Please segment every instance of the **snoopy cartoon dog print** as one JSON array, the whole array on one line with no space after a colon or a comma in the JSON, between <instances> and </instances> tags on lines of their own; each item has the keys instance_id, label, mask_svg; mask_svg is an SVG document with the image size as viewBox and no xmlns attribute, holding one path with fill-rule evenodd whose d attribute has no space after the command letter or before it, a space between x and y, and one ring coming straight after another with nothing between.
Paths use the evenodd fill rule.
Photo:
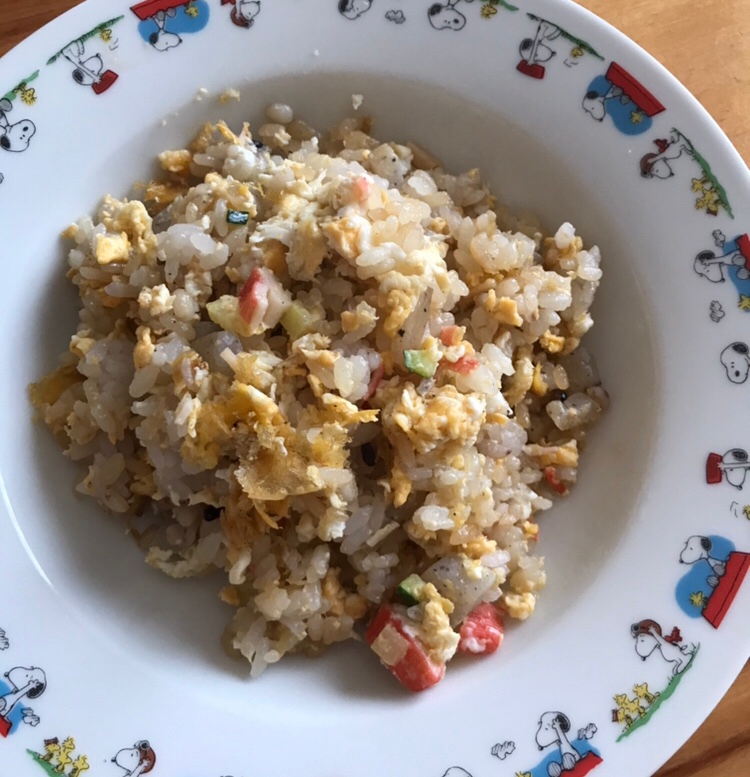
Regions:
<instances>
[{"instance_id":1,"label":"snoopy cartoon dog print","mask_svg":"<svg viewBox=\"0 0 750 777\"><path fill-rule=\"evenodd\" d=\"M0 148L9 152L20 153L27 150L32 139L36 132L36 127L33 121L26 119L22 119L14 123L9 120L8 115L13 109L13 103L8 99L3 97L0 101Z\"/></svg>"},{"instance_id":2,"label":"snoopy cartoon dog print","mask_svg":"<svg viewBox=\"0 0 750 777\"><path fill-rule=\"evenodd\" d=\"M680 630L676 627L668 634L664 635L660 625L655 621L648 619L631 625L631 633L635 641L635 652L644 662L653 654L659 655L670 667L671 676L680 674L686 669L695 653L695 645L683 643Z\"/></svg>"},{"instance_id":3,"label":"snoopy cartoon dog print","mask_svg":"<svg viewBox=\"0 0 750 777\"><path fill-rule=\"evenodd\" d=\"M746 450L742 448L732 448L723 454L709 453L706 463L706 482L711 485L720 483L724 481L738 490L742 490L745 483L750 465L750 459Z\"/></svg>"},{"instance_id":4,"label":"snoopy cartoon dog print","mask_svg":"<svg viewBox=\"0 0 750 777\"><path fill-rule=\"evenodd\" d=\"M111 760L124 771L123 777L139 777L152 771L156 763L156 756L154 751L150 744L147 740L142 740L135 743L133 747L119 750Z\"/></svg>"},{"instance_id":5,"label":"snoopy cartoon dog print","mask_svg":"<svg viewBox=\"0 0 750 777\"><path fill-rule=\"evenodd\" d=\"M196 33L205 28L209 21L210 9L206 0L146 0L130 7L131 11L140 19L138 29L140 34L156 51L165 52L180 46L183 41L182 34Z\"/></svg>"},{"instance_id":6,"label":"snoopy cartoon dog print","mask_svg":"<svg viewBox=\"0 0 750 777\"><path fill-rule=\"evenodd\" d=\"M5 682L0 682L0 736L6 737L16 729L21 721L33 726L38 725L39 719L30 707L19 707L25 699L32 700L37 699L45 692L47 685L47 679L44 671L37 667L29 667L17 666L4 673Z\"/></svg>"},{"instance_id":7,"label":"snoopy cartoon dog print","mask_svg":"<svg viewBox=\"0 0 750 777\"><path fill-rule=\"evenodd\" d=\"M249 28L253 26L255 18L260 12L261 8L261 4L260 0L221 0L221 5L233 5L230 15L231 22L239 27L245 28Z\"/></svg>"},{"instance_id":8,"label":"snoopy cartoon dog print","mask_svg":"<svg viewBox=\"0 0 750 777\"><path fill-rule=\"evenodd\" d=\"M353 21L357 19L370 10L372 4L372 0L339 0L338 6L338 10L341 15L348 20Z\"/></svg>"},{"instance_id":9,"label":"snoopy cartoon dog print","mask_svg":"<svg viewBox=\"0 0 750 777\"><path fill-rule=\"evenodd\" d=\"M558 777L567 771L577 775L585 775L602 762L601 755L587 742L597 731L595 724L590 724L575 734L569 717L560 711L546 711L540 717L535 738L536 746L541 751L554 747L555 751L543 763L546 767L547 777ZM540 772L537 766L531 773L535 775Z\"/></svg>"},{"instance_id":10,"label":"snoopy cartoon dog print","mask_svg":"<svg viewBox=\"0 0 750 777\"><path fill-rule=\"evenodd\" d=\"M430 6L428 10L428 18L431 26L437 30L445 30L443 29L458 31L464 28L467 21L466 16L455 7L461 0L453 0L444 4L439 3L435 3ZM465 0L468 2L473 2L473 0Z\"/></svg>"},{"instance_id":11,"label":"snoopy cartoon dog print","mask_svg":"<svg viewBox=\"0 0 750 777\"><path fill-rule=\"evenodd\" d=\"M724 368L729 381L735 384L742 384L746 382L750 373L750 349L746 343L742 342L733 342L722 350L720 357L721 364Z\"/></svg>"},{"instance_id":12,"label":"snoopy cartoon dog print","mask_svg":"<svg viewBox=\"0 0 750 777\"><path fill-rule=\"evenodd\" d=\"M731 541L718 535L707 536L693 535L687 539L679 557L680 563L690 567L677 585L675 593L679 606L692 618L702 617L714 628L718 628L728 613L742 586L744 580L750 568L750 553L737 550Z\"/></svg>"}]
</instances>

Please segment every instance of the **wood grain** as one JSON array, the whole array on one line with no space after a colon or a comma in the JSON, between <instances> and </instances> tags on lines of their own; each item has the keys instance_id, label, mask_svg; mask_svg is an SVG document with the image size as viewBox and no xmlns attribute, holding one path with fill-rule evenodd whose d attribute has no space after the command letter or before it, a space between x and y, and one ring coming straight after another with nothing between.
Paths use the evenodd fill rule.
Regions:
<instances>
[{"instance_id":1,"label":"wood grain","mask_svg":"<svg viewBox=\"0 0 750 777\"><path fill-rule=\"evenodd\" d=\"M719 123L746 161L750 161L750 47L745 38L750 32L750 3L746 0L619 0L582 0L581 4L616 26L657 58L690 89ZM654 777L749 777L750 768L750 665L749 663L730 691L700 729ZM54 17L78 4L78 0L1 0L0 5L0 55Z\"/></svg>"}]
</instances>

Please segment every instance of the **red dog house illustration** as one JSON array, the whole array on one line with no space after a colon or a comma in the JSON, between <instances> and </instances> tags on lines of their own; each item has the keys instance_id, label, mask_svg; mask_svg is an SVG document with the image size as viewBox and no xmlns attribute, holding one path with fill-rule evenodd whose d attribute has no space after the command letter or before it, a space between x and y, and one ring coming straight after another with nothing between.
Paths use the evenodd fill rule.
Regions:
<instances>
[{"instance_id":1,"label":"red dog house illustration","mask_svg":"<svg viewBox=\"0 0 750 777\"><path fill-rule=\"evenodd\" d=\"M652 117L664 111L664 106L641 84L629 73L616 63L612 61L605 75L608 81L621 89L626 96L635 104L638 109L648 117Z\"/></svg>"},{"instance_id":2,"label":"red dog house illustration","mask_svg":"<svg viewBox=\"0 0 750 777\"><path fill-rule=\"evenodd\" d=\"M746 233L739 236L736 240L737 246L739 251L745 260L745 268L750 270L750 236Z\"/></svg>"},{"instance_id":3,"label":"red dog house illustration","mask_svg":"<svg viewBox=\"0 0 750 777\"><path fill-rule=\"evenodd\" d=\"M106 70L101 75L98 81L92 84L93 91L98 95L108 90L115 82L118 78L118 74L111 70Z\"/></svg>"},{"instance_id":4,"label":"red dog house illustration","mask_svg":"<svg viewBox=\"0 0 750 777\"><path fill-rule=\"evenodd\" d=\"M182 0L182 2L177 2L174 0L146 0L131 7L131 9L142 22L151 18L161 11L166 12L170 10L178 8L186 4L189 0Z\"/></svg>"},{"instance_id":5,"label":"red dog house illustration","mask_svg":"<svg viewBox=\"0 0 750 777\"><path fill-rule=\"evenodd\" d=\"M572 770L565 773L571 777L583 777L586 775L602 763L603 759L593 752L588 752L576 763Z\"/></svg>"},{"instance_id":6,"label":"red dog house illustration","mask_svg":"<svg viewBox=\"0 0 750 777\"><path fill-rule=\"evenodd\" d=\"M706 463L706 482L712 485L721 483L723 476L722 468L720 466L722 463L722 457L720 454L710 453L707 458Z\"/></svg>"},{"instance_id":7,"label":"red dog house illustration","mask_svg":"<svg viewBox=\"0 0 750 777\"><path fill-rule=\"evenodd\" d=\"M718 584L713 590L703 611L702 615L714 628L718 628L726 615L740 588L750 566L750 553L731 552L726 562L726 572L719 580Z\"/></svg>"},{"instance_id":8,"label":"red dog house illustration","mask_svg":"<svg viewBox=\"0 0 750 777\"><path fill-rule=\"evenodd\" d=\"M7 738L10 731L12 725L10 721L6 718L4 716L0 716L0 734L3 738Z\"/></svg>"},{"instance_id":9,"label":"red dog house illustration","mask_svg":"<svg viewBox=\"0 0 750 777\"><path fill-rule=\"evenodd\" d=\"M543 79L546 71L545 67L537 63L533 64L529 64L527 61L522 59L517 66L517 70L523 74L532 78L539 79Z\"/></svg>"}]
</instances>

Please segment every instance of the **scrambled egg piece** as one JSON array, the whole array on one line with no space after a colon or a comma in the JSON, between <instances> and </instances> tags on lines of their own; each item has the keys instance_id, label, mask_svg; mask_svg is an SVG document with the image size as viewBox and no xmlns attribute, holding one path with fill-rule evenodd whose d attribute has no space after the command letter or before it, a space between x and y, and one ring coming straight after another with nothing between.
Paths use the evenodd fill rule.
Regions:
<instances>
[{"instance_id":1,"label":"scrambled egg piece","mask_svg":"<svg viewBox=\"0 0 750 777\"><path fill-rule=\"evenodd\" d=\"M415 306L417 299L414 295L402 289L393 289L386 294L384 307L389 311L384 323L383 329L386 335L393 338L402 326Z\"/></svg>"},{"instance_id":2,"label":"scrambled egg piece","mask_svg":"<svg viewBox=\"0 0 750 777\"><path fill-rule=\"evenodd\" d=\"M189 150L194 153L202 153L206 151L208 147L214 143L217 135L231 143L241 145L242 139L231 131L225 122L221 121L215 124L205 123L190 145ZM243 130L241 134L245 134L247 130L247 125L243 125Z\"/></svg>"},{"instance_id":3,"label":"scrambled egg piece","mask_svg":"<svg viewBox=\"0 0 750 777\"><path fill-rule=\"evenodd\" d=\"M163 210L173 203L180 196L186 194L188 186L169 182L155 181L151 181L144 187L143 194L144 201L149 203L149 211L151 215L155 215Z\"/></svg>"},{"instance_id":4,"label":"scrambled egg piece","mask_svg":"<svg viewBox=\"0 0 750 777\"><path fill-rule=\"evenodd\" d=\"M134 366L137 370L151 363L153 355L155 352L155 347L151 338L151 331L149 327L145 326L139 326L136 332L137 342L134 348L133 355Z\"/></svg>"},{"instance_id":5,"label":"scrambled egg piece","mask_svg":"<svg viewBox=\"0 0 750 777\"><path fill-rule=\"evenodd\" d=\"M95 344L96 340L92 337L82 336L78 334L74 334L71 338L69 346L69 351L78 357L83 358L91 347Z\"/></svg>"},{"instance_id":6,"label":"scrambled egg piece","mask_svg":"<svg viewBox=\"0 0 750 777\"><path fill-rule=\"evenodd\" d=\"M451 628L449 615L455 610L452 602L446 598L442 597L433 584L427 583L422 590L421 598L423 602L423 614L419 636L431 658L438 663L446 663L455 653L459 640L459 635Z\"/></svg>"},{"instance_id":7,"label":"scrambled egg piece","mask_svg":"<svg viewBox=\"0 0 750 777\"><path fill-rule=\"evenodd\" d=\"M29 396L34 407L38 409L53 404L58 400L62 393L72 386L84 380L84 376L79 373L75 365L66 365L60 367L29 386Z\"/></svg>"},{"instance_id":8,"label":"scrambled egg piece","mask_svg":"<svg viewBox=\"0 0 750 777\"><path fill-rule=\"evenodd\" d=\"M524 452L536 461L540 467L544 467L554 465L565 467L577 467L579 454L578 455L577 441L572 439L559 446L546 446L531 444L524 446Z\"/></svg>"},{"instance_id":9,"label":"scrambled egg piece","mask_svg":"<svg viewBox=\"0 0 750 777\"><path fill-rule=\"evenodd\" d=\"M549 389L542 373L542 367L541 363L537 363L534 368L533 378L531 387L531 391L538 396L544 396Z\"/></svg>"},{"instance_id":10,"label":"scrambled egg piece","mask_svg":"<svg viewBox=\"0 0 750 777\"><path fill-rule=\"evenodd\" d=\"M525 537L529 539L534 540L538 537L539 531L539 525L531 521L526 520L522 525L522 529Z\"/></svg>"},{"instance_id":11,"label":"scrambled egg piece","mask_svg":"<svg viewBox=\"0 0 750 777\"><path fill-rule=\"evenodd\" d=\"M514 372L510 379L507 389L503 392L506 400L511 407L513 407L523 400L526 394L532 388L534 377L534 366L530 357L531 353L531 349L527 347L523 347L518 349L514 365Z\"/></svg>"},{"instance_id":12,"label":"scrambled egg piece","mask_svg":"<svg viewBox=\"0 0 750 777\"><path fill-rule=\"evenodd\" d=\"M330 602L328 613L336 616L347 615L355 620L363 618L368 612L368 604L365 598L358 594L347 593L341 584L339 578L340 569L333 567L328 570L321 584L322 595Z\"/></svg>"},{"instance_id":13,"label":"scrambled egg piece","mask_svg":"<svg viewBox=\"0 0 750 777\"><path fill-rule=\"evenodd\" d=\"M235 471L235 475L244 492L252 499L266 501L278 500L290 496L297 496L317 492L323 488L323 482L320 478L316 467L295 451L287 451L285 455L279 456L273 450L262 449L252 456L240 461L240 465Z\"/></svg>"},{"instance_id":14,"label":"scrambled egg piece","mask_svg":"<svg viewBox=\"0 0 750 777\"><path fill-rule=\"evenodd\" d=\"M358 331L359 336L364 337L374 329L378 319L377 310L373 307L363 300L356 306L354 310L344 310L341 314L341 322L342 330L346 333Z\"/></svg>"},{"instance_id":15,"label":"scrambled egg piece","mask_svg":"<svg viewBox=\"0 0 750 777\"><path fill-rule=\"evenodd\" d=\"M343 217L329 221L321 226L321 230L327 239L328 245L347 260L352 261L360 254L359 243L361 224L347 217Z\"/></svg>"},{"instance_id":16,"label":"scrambled egg piece","mask_svg":"<svg viewBox=\"0 0 750 777\"><path fill-rule=\"evenodd\" d=\"M189 150L185 149L168 150L161 153L158 157L161 166L164 171L173 173L181 177L186 177L190 175L190 167L192 160L192 156Z\"/></svg>"},{"instance_id":17,"label":"scrambled egg piece","mask_svg":"<svg viewBox=\"0 0 750 777\"><path fill-rule=\"evenodd\" d=\"M516 301L508 297L497 298L496 293L494 289L490 289L487 293L482 303L484 309L494 317L499 323L517 327L523 326L523 320L519 314Z\"/></svg>"},{"instance_id":18,"label":"scrambled egg piece","mask_svg":"<svg viewBox=\"0 0 750 777\"><path fill-rule=\"evenodd\" d=\"M510 617L520 620L525 620L532 614L535 608L536 601L536 597L533 593L527 592L526 593L516 594L508 593L503 596L503 601Z\"/></svg>"},{"instance_id":19,"label":"scrambled egg piece","mask_svg":"<svg viewBox=\"0 0 750 777\"><path fill-rule=\"evenodd\" d=\"M254 405L247 391L250 387L234 382L226 393L203 403L196 418L195 429L195 437L184 439L181 448L181 456L191 466L201 469L211 469L217 466L219 457L223 449L232 439L232 431L235 424L244 423L245 429L254 416Z\"/></svg>"},{"instance_id":20,"label":"scrambled egg piece","mask_svg":"<svg viewBox=\"0 0 750 777\"><path fill-rule=\"evenodd\" d=\"M273 272L276 277L283 282L288 283L290 279L289 270L287 263L287 256L288 248L280 240L274 239L268 239L258 244L258 249L261 253L261 260L264 265ZM234 282L240 283L241 276L238 276ZM229 270L235 268L227 268L227 273L229 276Z\"/></svg>"},{"instance_id":21,"label":"scrambled egg piece","mask_svg":"<svg viewBox=\"0 0 750 777\"><path fill-rule=\"evenodd\" d=\"M412 481L399 466L394 466L391 471L390 487L393 497L393 501L394 507L400 507L406 502L412 490Z\"/></svg>"},{"instance_id":22,"label":"scrambled egg piece","mask_svg":"<svg viewBox=\"0 0 750 777\"><path fill-rule=\"evenodd\" d=\"M317 273L324 259L331 254L326 237L313 214L308 212L303 214L298 220L291 247L286 256L286 262L290 277L301 280L312 280Z\"/></svg>"},{"instance_id":23,"label":"scrambled egg piece","mask_svg":"<svg viewBox=\"0 0 750 777\"><path fill-rule=\"evenodd\" d=\"M165 284L161 284L152 288L143 288L139 294L138 299L139 306L151 317L157 317L172 310L175 297L173 296Z\"/></svg>"},{"instance_id":24,"label":"scrambled egg piece","mask_svg":"<svg viewBox=\"0 0 750 777\"><path fill-rule=\"evenodd\" d=\"M157 240L152 228L152 220L143 203L137 200L130 201L126 200L119 201L107 195L104 200L99 213L100 219L108 233L120 234L124 233L135 251L145 260L151 260L155 258L157 245Z\"/></svg>"},{"instance_id":25,"label":"scrambled egg piece","mask_svg":"<svg viewBox=\"0 0 750 777\"><path fill-rule=\"evenodd\" d=\"M236 361L234 367L235 376L238 381L249 385L266 394L271 394L277 382L273 371L279 360L270 354L261 352L241 352L236 355Z\"/></svg>"},{"instance_id":26,"label":"scrambled egg piece","mask_svg":"<svg viewBox=\"0 0 750 777\"><path fill-rule=\"evenodd\" d=\"M329 393L322 395L322 401L325 409L330 411L324 415L327 421L331 421L349 425L359 423L369 423L377 421L380 411L376 409L361 410L353 403L339 396Z\"/></svg>"},{"instance_id":27,"label":"scrambled egg piece","mask_svg":"<svg viewBox=\"0 0 750 777\"><path fill-rule=\"evenodd\" d=\"M118 234L100 234L96 236L96 240L94 252L97 262L101 265L105 265L118 262L123 263L128 261L130 248L130 244L126 232Z\"/></svg>"},{"instance_id":28,"label":"scrambled egg piece","mask_svg":"<svg viewBox=\"0 0 750 777\"><path fill-rule=\"evenodd\" d=\"M205 185L212 197L212 202L222 199L226 200L227 206L232 209L248 213L249 219L254 219L257 215L257 207L255 198L248 184L235 180L230 177L226 178L218 173L210 172L204 178Z\"/></svg>"},{"instance_id":29,"label":"scrambled egg piece","mask_svg":"<svg viewBox=\"0 0 750 777\"><path fill-rule=\"evenodd\" d=\"M485 398L477 393L462 394L451 384L436 389L425 397L420 396L411 382L402 389L386 389L382 391L388 397L383 412L384 430L388 436L405 434L417 452L426 453L451 441L459 440L472 444L485 420Z\"/></svg>"},{"instance_id":30,"label":"scrambled egg piece","mask_svg":"<svg viewBox=\"0 0 750 777\"><path fill-rule=\"evenodd\" d=\"M565 338L561 336L553 334L550 330L546 330L540 338L539 343L544 350L551 354L556 354L561 352L565 345Z\"/></svg>"}]
</instances>

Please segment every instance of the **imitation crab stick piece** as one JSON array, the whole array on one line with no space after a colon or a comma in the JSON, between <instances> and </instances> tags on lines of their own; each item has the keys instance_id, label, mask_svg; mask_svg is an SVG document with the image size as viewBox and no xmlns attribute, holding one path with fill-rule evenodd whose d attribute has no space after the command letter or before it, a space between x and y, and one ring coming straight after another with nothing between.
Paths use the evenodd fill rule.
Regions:
<instances>
[{"instance_id":1,"label":"imitation crab stick piece","mask_svg":"<svg viewBox=\"0 0 750 777\"><path fill-rule=\"evenodd\" d=\"M544 477L548 484L559 494L564 495L567 491L566 487L558 478L555 468L553 466L549 466L544 469Z\"/></svg>"},{"instance_id":2,"label":"imitation crab stick piece","mask_svg":"<svg viewBox=\"0 0 750 777\"><path fill-rule=\"evenodd\" d=\"M246 322L257 324L263 317L268 306L268 296L269 288L260 269L255 267L239 293L239 306L240 314Z\"/></svg>"},{"instance_id":3,"label":"imitation crab stick piece","mask_svg":"<svg viewBox=\"0 0 750 777\"><path fill-rule=\"evenodd\" d=\"M497 650L503 641L504 631L503 621L496 609L492 604L484 602L476 606L464 620L460 627L458 648L459 652L485 655L493 653Z\"/></svg>"},{"instance_id":4,"label":"imitation crab stick piece","mask_svg":"<svg viewBox=\"0 0 750 777\"><path fill-rule=\"evenodd\" d=\"M371 192L371 186L369 181L364 177L360 176L354 180L354 189L355 197L358 202L363 202L367 200Z\"/></svg>"},{"instance_id":5,"label":"imitation crab stick piece","mask_svg":"<svg viewBox=\"0 0 750 777\"><path fill-rule=\"evenodd\" d=\"M427 689L441 680L445 672L445 665L437 663L430 658L424 646L419 639L408 632L404 619L400 616L388 605L383 605L365 632L365 639L387 669L408 689L415 692Z\"/></svg>"},{"instance_id":6,"label":"imitation crab stick piece","mask_svg":"<svg viewBox=\"0 0 750 777\"><path fill-rule=\"evenodd\" d=\"M450 325L442 328L439 334L439 338L442 344L447 347L458 345L461 342L463 329L455 325Z\"/></svg>"},{"instance_id":7,"label":"imitation crab stick piece","mask_svg":"<svg viewBox=\"0 0 750 777\"><path fill-rule=\"evenodd\" d=\"M463 356L456 361L452 362L445 360L441 361L441 365L446 369L465 375L470 373L479 366L479 361L473 358L467 356Z\"/></svg>"}]
</instances>

